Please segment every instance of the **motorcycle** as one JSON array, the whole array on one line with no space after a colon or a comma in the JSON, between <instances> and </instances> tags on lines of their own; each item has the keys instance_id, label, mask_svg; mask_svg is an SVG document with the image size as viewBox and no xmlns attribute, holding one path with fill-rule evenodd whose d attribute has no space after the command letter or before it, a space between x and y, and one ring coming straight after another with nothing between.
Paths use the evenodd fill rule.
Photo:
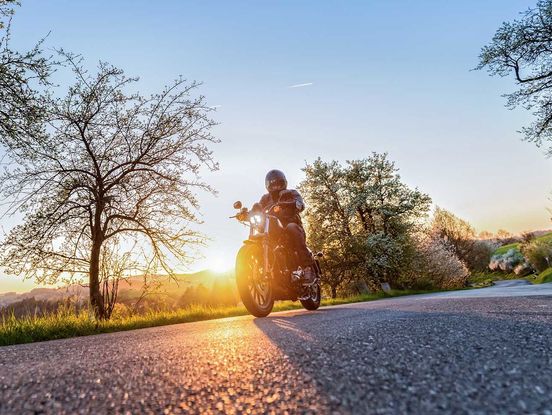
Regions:
<instances>
[{"instance_id":1,"label":"motorcycle","mask_svg":"<svg viewBox=\"0 0 552 415\"><path fill-rule=\"evenodd\" d=\"M237 255L236 262L236 281L239 294L244 305L251 314L257 317L264 317L271 313L275 300L299 300L306 310L315 310L319 308L321 299L320 281L321 271L319 260L323 254L313 255L314 281L307 283L303 281L303 271L298 265L297 253L286 247L283 235L284 227L274 212L280 206L276 204L267 209L263 209L257 206L250 210L242 206L242 202L236 201L233 206L239 212L231 217L250 227L249 238L245 240Z\"/></svg>"}]
</instances>

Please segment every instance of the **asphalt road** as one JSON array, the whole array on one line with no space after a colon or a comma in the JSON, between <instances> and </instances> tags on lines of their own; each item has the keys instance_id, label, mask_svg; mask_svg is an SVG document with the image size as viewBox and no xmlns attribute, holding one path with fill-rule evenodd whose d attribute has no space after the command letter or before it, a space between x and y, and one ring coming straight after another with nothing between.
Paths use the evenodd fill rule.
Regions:
<instances>
[{"instance_id":1,"label":"asphalt road","mask_svg":"<svg viewBox=\"0 0 552 415\"><path fill-rule=\"evenodd\" d=\"M278 313L264 319L242 317L0 348L0 413L227 413L382 413L552 413L552 284L526 286L514 285L450 293L407 297L321 309L316 312L299 311Z\"/></svg>"}]
</instances>

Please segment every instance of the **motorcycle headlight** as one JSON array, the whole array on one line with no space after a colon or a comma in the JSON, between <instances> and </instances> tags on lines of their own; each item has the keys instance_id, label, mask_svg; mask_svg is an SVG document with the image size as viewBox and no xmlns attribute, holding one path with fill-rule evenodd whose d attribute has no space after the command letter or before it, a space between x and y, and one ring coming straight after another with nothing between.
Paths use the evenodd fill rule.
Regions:
<instances>
[{"instance_id":1,"label":"motorcycle headlight","mask_svg":"<svg viewBox=\"0 0 552 415\"><path fill-rule=\"evenodd\" d=\"M262 222L262 217L260 214L256 214L250 216L249 220L252 225L260 225Z\"/></svg>"}]
</instances>

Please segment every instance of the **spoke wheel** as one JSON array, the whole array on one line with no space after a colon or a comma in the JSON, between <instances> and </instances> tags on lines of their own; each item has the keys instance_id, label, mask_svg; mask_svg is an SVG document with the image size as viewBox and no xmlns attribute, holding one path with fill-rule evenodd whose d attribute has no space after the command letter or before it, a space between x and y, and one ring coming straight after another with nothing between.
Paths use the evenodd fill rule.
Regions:
<instances>
[{"instance_id":1,"label":"spoke wheel","mask_svg":"<svg viewBox=\"0 0 552 415\"><path fill-rule=\"evenodd\" d=\"M244 245L238 254L236 262L236 281L238 286L238 290L243 303L250 313L258 317L263 317L269 314L272 310L274 302L271 283L266 274L262 266L262 252L259 247L250 245Z\"/></svg>"},{"instance_id":2,"label":"spoke wheel","mask_svg":"<svg viewBox=\"0 0 552 415\"><path fill-rule=\"evenodd\" d=\"M299 300L305 309L313 311L320 307L321 299L321 291L320 284L321 272L320 267L318 261L314 261L316 266L315 269L317 276L317 282L308 287L308 292L306 297Z\"/></svg>"},{"instance_id":3,"label":"spoke wheel","mask_svg":"<svg viewBox=\"0 0 552 415\"><path fill-rule=\"evenodd\" d=\"M264 275L264 271L259 260L254 256L252 256L248 262L249 269L248 288L251 295L254 300L259 307L263 308L267 306L270 300L270 291L269 282Z\"/></svg>"},{"instance_id":4,"label":"spoke wheel","mask_svg":"<svg viewBox=\"0 0 552 415\"><path fill-rule=\"evenodd\" d=\"M308 288L308 297L300 300L301 303L305 309L313 311L319 308L321 300L321 292L319 283L317 283L312 285L312 286Z\"/></svg>"}]
</instances>

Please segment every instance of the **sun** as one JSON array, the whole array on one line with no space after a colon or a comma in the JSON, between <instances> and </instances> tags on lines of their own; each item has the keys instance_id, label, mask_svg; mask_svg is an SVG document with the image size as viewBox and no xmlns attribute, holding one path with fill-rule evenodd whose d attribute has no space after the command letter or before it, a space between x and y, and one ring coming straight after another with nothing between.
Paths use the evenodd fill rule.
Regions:
<instances>
[{"instance_id":1,"label":"sun","mask_svg":"<svg viewBox=\"0 0 552 415\"><path fill-rule=\"evenodd\" d=\"M220 256L216 256L218 257L211 258L208 262L208 268L212 271L216 273L223 273L228 271L232 269L233 265L233 261L227 259Z\"/></svg>"}]
</instances>

